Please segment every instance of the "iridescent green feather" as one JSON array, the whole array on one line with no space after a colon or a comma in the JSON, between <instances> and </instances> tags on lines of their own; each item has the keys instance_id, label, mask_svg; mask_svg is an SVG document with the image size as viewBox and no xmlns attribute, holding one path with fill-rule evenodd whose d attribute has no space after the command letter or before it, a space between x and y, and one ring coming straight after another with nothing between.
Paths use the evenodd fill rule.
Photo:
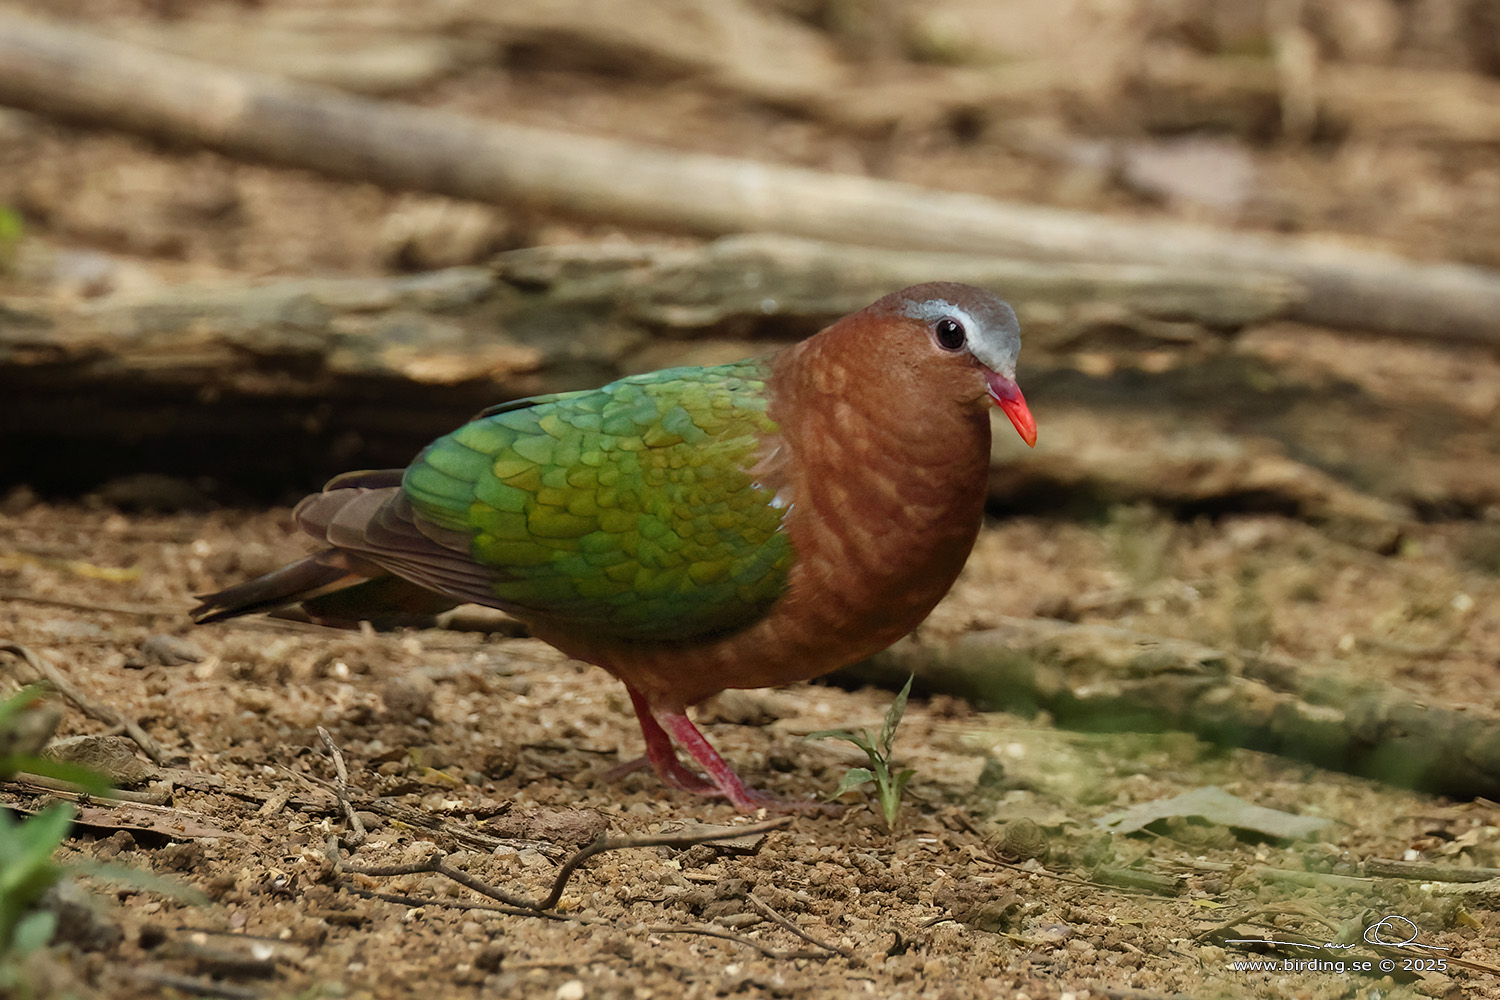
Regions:
<instances>
[{"instance_id":1,"label":"iridescent green feather","mask_svg":"<svg viewBox=\"0 0 1500 1000\"><path fill-rule=\"evenodd\" d=\"M497 407L430 446L406 472L403 486L420 516L445 528L469 534L473 559L494 571L493 596L501 606L553 616L626 639L686 639L743 626L760 614L783 592L794 552L782 527L784 505L750 475L763 437L778 430L767 414L764 364L746 362L710 368L679 368L623 379L597 390L541 396Z\"/></svg>"}]
</instances>

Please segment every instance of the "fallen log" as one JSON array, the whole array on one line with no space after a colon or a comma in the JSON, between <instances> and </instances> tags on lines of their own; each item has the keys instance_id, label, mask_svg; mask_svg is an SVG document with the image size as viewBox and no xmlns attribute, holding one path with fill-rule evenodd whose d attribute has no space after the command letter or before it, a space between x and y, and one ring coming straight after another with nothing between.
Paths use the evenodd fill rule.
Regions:
<instances>
[{"instance_id":1,"label":"fallen log","mask_svg":"<svg viewBox=\"0 0 1500 1000\"><path fill-rule=\"evenodd\" d=\"M546 286L552 303L608 302L620 317L651 326L702 332L768 318L818 324L857 309L897 288L935 279L959 281L993 289L1013 304L1025 321L1032 312L1055 317L1077 307L1107 303L1124 315L1196 323L1216 329L1233 329L1291 314L1306 292L1295 281L1259 273L1138 265L1032 261L971 254L897 251L762 234L723 238L701 247L574 245L530 248L501 255L494 264L503 279L522 286Z\"/></svg>"},{"instance_id":2,"label":"fallen log","mask_svg":"<svg viewBox=\"0 0 1500 1000\"><path fill-rule=\"evenodd\" d=\"M699 154L689 154L373 101L250 73L235 72L3 13L0 17L0 102L31 111L402 189L413 189L658 229L711 233L774 231L851 244L1014 256L1261 272L1284 277L1307 289L1290 314L1297 319L1337 327L1500 343L1500 275L1482 268L1428 263L1321 242L1228 232L1187 224L1114 219L878 180Z\"/></svg>"},{"instance_id":3,"label":"fallen log","mask_svg":"<svg viewBox=\"0 0 1500 1000\"><path fill-rule=\"evenodd\" d=\"M407 276L332 279L230 280L117 296L60 306L49 300L10 299L0 319L0 367L40 370L63 365L74 380L130 375L147 381L295 396L337 391L336 380L360 375L434 385L490 381L496 394L547 391L592 377L613 378L630 366L630 357L657 329L695 336L735 331L758 337L757 324L787 338L808 335L823 323L903 286L940 277L987 286L1004 294L1022 311L1066 316L1068 310L1106 300L1124 316L1186 321L1229 330L1287 313L1301 291L1285 280L1260 275L1091 264L1042 265L1028 261L850 247L770 235L729 237L701 247L650 245L566 245L514 251L497 257L492 268L461 267ZM264 381L267 367L281 369L274 384Z\"/></svg>"},{"instance_id":4,"label":"fallen log","mask_svg":"<svg viewBox=\"0 0 1500 1000\"><path fill-rule=\"evenodd\" d=\"M1186 640L1144 634L1110 626L1073 624L1047 619L1004 618L994 627L967 634L949 645L924 645L910 639L843 673L850 680L899 686L910 672L918 676L914 689L960 695L981 708L1031 714L1045 710L1062 726L1109 731L1184 730L1217 745L1247 747L1403 786L1466 798L1500 796L1500 716L1470 707L1459 709L1425 703L1403 691L1257 655L1217 649Z\"/></svg>"},{"instance_id":5,"label":"fallen log","mask_svg":"<svg viewBox=\"0 0 1500 1000\"><path fill-rule=\"evenodd\" d=\"M1308 520L1361 547L1387 552L1416 504L1457 496L1471 507L1500 500L1500 470L1443 456L1485 449L1492 431L1459 416L1427 458L1420 497L1404 492L1412 479L1382 474L1410 458L1369 444L1411 440L1435 412L1390 407L1355 393L1332 397L1315 385L1252 371L1253 359L1230 355L1233 339L1206 331L1272 318L1297 300L1287 281L1252 274L1020 261L846 247L762 234L725 238L703 247L593 245L535 248L501 255L491 268L469 267L387 278L226 281L73 304L11 299L0 313L0 391L13 404L0 410L0 457L14 475L41 483L59 475L92 477L74 489L135 470L221 477L228 481L309 486L350 465L397 465L484 406L519 396L598 385L627 373L682 363L715 363L763 353L899 286L942 275L988 285L1014 300L1028 326L1027 391L1045 404L1047 432L1035 453L999 452L991 499L1012 510L1150 502L1185 513L1255 508ZM1083 379L1047 348L1102 300L1124 320L1101 328L1102 348L1121 338L1122 371ZM1147 343L1150 354L1176 352L1181 361L1152 376L1132 371L1128 360L1141 343L1116 333L1172 319L1197 333L1190 341ZM274 452L255 446L270 437L283 442Z\"/></svg>"}]
</instances>

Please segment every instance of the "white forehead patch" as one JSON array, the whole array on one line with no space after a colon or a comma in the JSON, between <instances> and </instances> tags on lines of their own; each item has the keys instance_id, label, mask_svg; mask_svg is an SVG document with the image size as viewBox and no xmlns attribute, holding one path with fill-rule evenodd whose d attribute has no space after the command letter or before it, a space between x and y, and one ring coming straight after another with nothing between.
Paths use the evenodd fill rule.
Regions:
<instances>
[{"instance_id":1,"label":"white forehead patch","mask_svg":"<svg viewBox=\"0 0 1500 1000\"><path fill-rule=\"evenodd\" d=\"M944 299L930 299L917 302L908 302L902 311L906 316L926 321L933 321L944 316L951 316L963 324L966 330L976 330L979 326L968 312Z\"/></svg>"},{"instance_id":2,"label":"white forehead patch","mask_svg":"<svg viewBox=\"0 0 1500 1000\"><path fill-rule=\"evenodd\" d=\"M962 324L966 332L968 351L981 363L992 371L1013 378L1020 348L1019 329L1015 315L1008 304L995 300L1001 311L987 310L989 323L982 322L971 312L945 299L933 298L905 303L901 311L904 315L929 323L946 316L954 319Z\"/></svg>"}]
</instances>

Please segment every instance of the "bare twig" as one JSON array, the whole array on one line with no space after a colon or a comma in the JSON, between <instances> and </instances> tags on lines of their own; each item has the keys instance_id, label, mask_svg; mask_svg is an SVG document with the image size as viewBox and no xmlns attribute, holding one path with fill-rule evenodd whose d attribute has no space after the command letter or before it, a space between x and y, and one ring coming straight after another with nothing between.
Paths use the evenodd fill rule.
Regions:
<instances>
[{"instance_id":1,"label":"bare twig","mask_svg":"<svg viewBox=\"0 0 1500 1000\"><path fill-rule=\"evenodd\" d=\"M772 960L779 961L799 959L824 959L828 956L822 952L798 951L786 951L775 948L757 940L722 929L700 924L701 925L653 925L646 928L646 932L654 934L691 934L717 938L730 941L754 949Z\"/></svg>"},{"instance_id":2,"label":"bare twig","mask_svg":"<svg viewBox=\"0 0 1500 1000\"><path fill-rule=\"evenodd\" d=\"M368 866L342 865L345 872L377 877L430 873L442 875L490 898L529 911L546 911L552 909L561 898L568 881L583 863L598 854L617 850L658 846L687 847L719 840L727 840L777 829L791 823L794 817L779 817L759 823L695 834L673 834L628 838L612 838L602 837L575 853L559 870L548 896L534 901L505 892L443 862L442 853L435 853L423 861L405 865L389 866Z\"/></svg>"},{"instance_id":3,"label":"bare twig","mask_svg":"<svg viewBox=\"0 0 1500 1000\"><path fill-rule=\"evenodd\" d=\"M1268 926L1259 918L1268 917L1295 916L1315 921L1332 933L1337 933L1340 929L1337 925L1310 908L1299 905L1273 904L1258 908L1233 918L1217 926L1201 932L1195 936L1195 940L1213 940L1229 933L1239 926L1253 922L1260 926ZM1281 928L1275 928L1278 934L1289 933Z\"/></svg>"},{"instance_id":4,"label":"bare twig","mask_svg":"<svg viewBox=\"0 0 1500 1000\"><path fill-rule=\"evenodd\" d=\"M440 813L405 806L385 800L360 800L357 806L361 811L370 812L426 832L433 838L489 853L499 846L513 847L517 850L534 850L555 862L561 860L566 851L552 842L522 838L489 836L450 822ZM317 776L306 774L284 767L284 772L306 786L334 793L336 784ZM293 804L304 811L327 809L326 804L298 803L293 799ZM352 793L347 796L350 802L356 801ZM266 801L264 796L257 796L256 801Z\"/></svg>"},{"instance_id":5,"label":"bare twig","mask_svg":"<svg viewBox=\"0 0 1500 1000\"><path fill-rule=\"evenodd\" d=\"M360 897L418 908L425 907L437 907L467 911L478 911L517 916L537 917L562 922L576 922L591 923L596 921L584 917L540 911L530 908L491 904L455 899L427 898L380 892L346 884L344 889Z\"/></svg>"},{"instance_id":6,"label":"bare twig","mask_svg":"<svg viewBox=\"0 0 1500 1000\"><path fill-rule=\"evenodd\" d=\"M284 786L271 793L262 803L256 814L263 817L275 816L285 809L291 800L291 791Z\"/></svg>"},{"instance_id":7,"label":"bare twig","mask_svg":"<svg viewBox=\"0 0 1500 1000\"><path fill-rule=\"evenodd\" d=\"M770 920L810 944L845 958L850 958L854 955L851 950L821 940L807 933L752 893L747 893L745 898Z\"/></svg>"},{"instance_id":8,"label":"bare twig","mask_svg":"<svg viewBox=\"0 0 1500 1000\"><path fill-rule=\"evenodd\" d=\"M0 652L7 652L23 660L42 679L86 715L108 725L117 726L133 739L153 762L160 765L165 763L165 756L157 744L138 723L111 707L92 700L80 691L59 671L40 656L25 646L5 640L0 640Z\"/></svg>"},{"instance_id":9,"label":"bare twig","mask_svg":"<svg viewBox=\"0 0 1500 1000\"><path fill-rule=\"evenodd\" d=\"M125 974L140 982L161 988L174 990L190 996L223 998L223 1000L259 1000L261 994L256 990L234 986L205 977L186 976L156 971L124 968Z\"/></svg>"},{"instance_id":10,"label":"bare twig","mask_svg":"<svg viewBox=\"0 0 1500 1000\"><path fill-rule=\"evenodd\" d=\"M345 886L347 890L360 897L419 908L434 907L540 918L554 921L588 924L613 923L608 919L517 907L451 899L429 898L379 892L354 886ZM758 940L723 929L701 924L649 925L642 929L648 934L673 934L696 935L722 939L750 948L775 961L803 959L827 959L823 951L789 950L778 949Z\"/></svg>"},{"instance_id":11,"label":"bare twig","mask_svg":"<svg viewBox=\"0 0 1500 1000\"><path fill-rule=\"evenodd\" d=\"M8 591L0 591L0 601L9 602L21 602L44 606L129 616L147 619L174 618L182 617L185 613L182 609L163 609L134 605L107 604L90 602L84 602L38 596Z\"/></svg>"},{"instance_id":12,"label":"bare twig","mask_svg":"<svg viewBox=\"0 0 1500 1000\"><path fill-rule=\"evenodd\" d=\"M343 809L350 828L346 841L351 848L356 848L362 845L367 837L367 832L362 821L350 801L348 793L348 773L342 753L327 730L319 725L317 731L334 762L336 774L335 793Z\"/></svg>"},{"instance_id":13,"label":"bare twig","mask_svg":"<svg viewBox=\"0 0 1500 1000\"><path fill-rule=\"evenodd\" d=\"M1080 879L1054 872L1043 867L1030 868L1018 863L1007 862L996 857L980 855L977 860L1000 867L1011 869L1022 874L1049 878L1053 880L1086 887L1107 889L1113 891L1117 891L1123 888L1119 886L1107 886L1093 881Z\"/></svg>"},{"instance_id":14,"label":"bare twig","mask_svg":"<svg viewBox=\"0 0 1500 1000\"><path fill-rule=\"evenodd\" d=\"M1471 883L1500 879L1500 869L1489 867L1465 867L1453 865L1444 865L1422 862L1369 858L1362 863L1361 870L1368 876L1439 882Z\"/></svg>"},{"instance_id":15,"label":"bare twig","mask_svg":"<svg viewBox=\"0 0 1500 1000\"><path fill-rule=\"evenodd\" d=\"M96 800L115 800L125 802L155 805L164 805L171 800L172 794L170 790L158 788L146 791L134 791L110 787L107 791L87 793L90 798ZM15 782L50 791L84 795L83 789L71 782L22 771L14 774L12 778Z\"/></svg>"}]
</instances>

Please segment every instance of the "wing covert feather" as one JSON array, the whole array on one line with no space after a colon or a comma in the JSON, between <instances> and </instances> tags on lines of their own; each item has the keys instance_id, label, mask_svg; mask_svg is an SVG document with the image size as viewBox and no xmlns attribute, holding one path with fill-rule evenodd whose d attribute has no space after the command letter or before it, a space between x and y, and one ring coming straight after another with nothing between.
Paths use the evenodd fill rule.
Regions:
<instances>
[{"instance_id":1,"label":"wing covert feather","mask_svg":"<svg viewBox=\"0 0 1500 1000\"><path fill-rule=\"evenodd\" d=\"M673 369L621 380L598 390L541 397L527 405L500 406L430 446L407 471L402 485L418 521L469 536L470 557L489 574L491 603L524 615L529 612L628 639L686 639L742 626L760 615L783 592L793 553L781 521L787 508L751 471L778 430L768 415L764 365L748 362L705 369Z\"/></svg>"}]
</instances>

